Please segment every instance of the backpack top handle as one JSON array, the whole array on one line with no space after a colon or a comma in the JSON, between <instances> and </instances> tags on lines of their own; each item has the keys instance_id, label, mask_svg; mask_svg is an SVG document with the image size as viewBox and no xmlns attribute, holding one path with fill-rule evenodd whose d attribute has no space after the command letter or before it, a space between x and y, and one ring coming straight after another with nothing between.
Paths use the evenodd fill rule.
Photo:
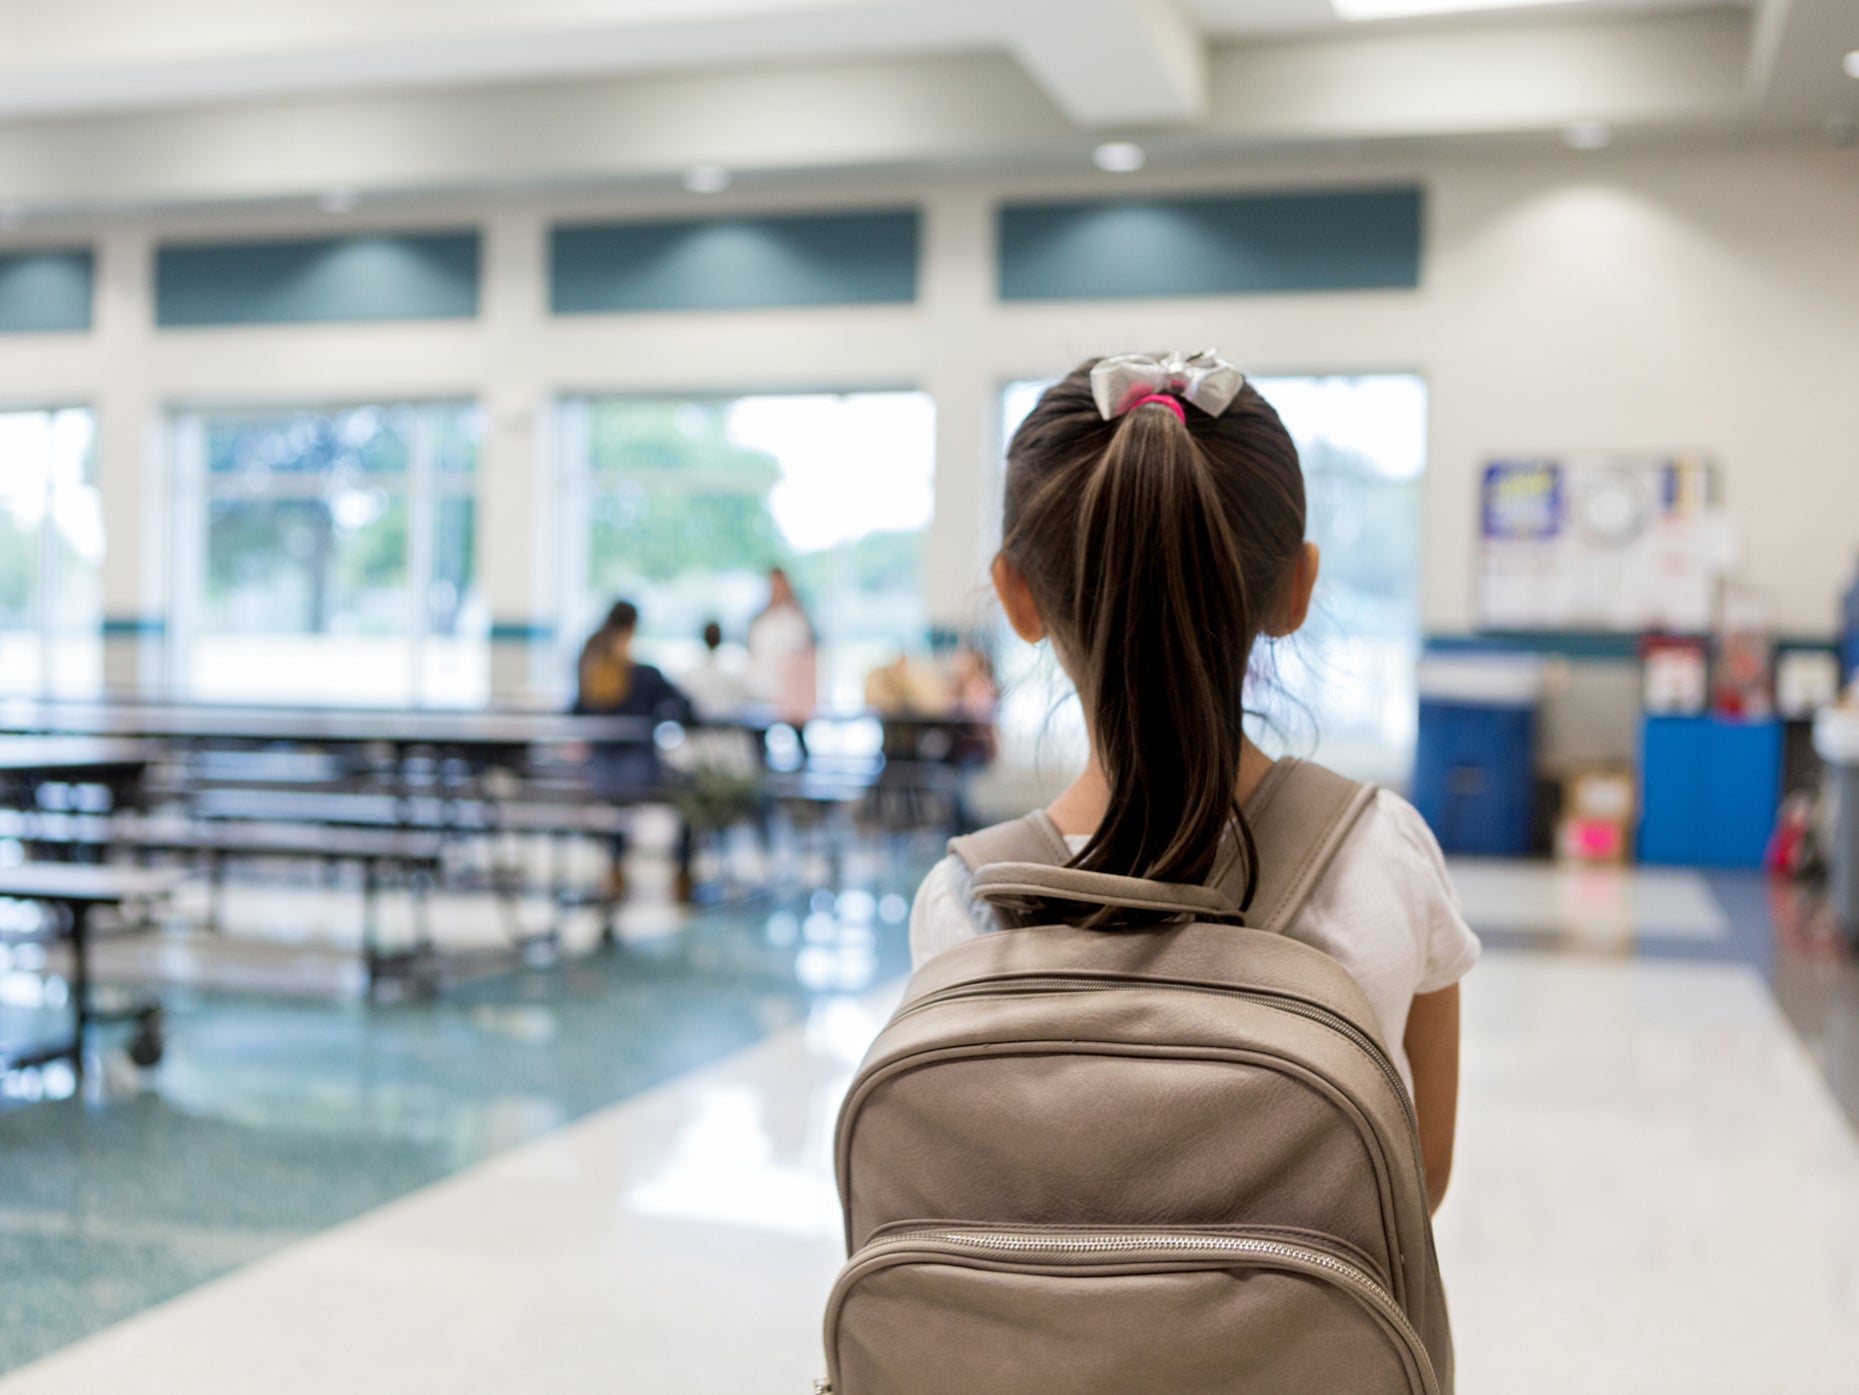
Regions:
<instances>
[{"instance_id":1,"label":"backpack top handle","mask_svg":"<svg viewBox=\"0 0 1859 1395\"><path fill-rule=\"evenodd\" d=\"M971 869L973 896L1012 914L1034 900L1051 899L1182 915L1196 921L1235 924L1275 932L1283 930L1299 912L1352 827L1376 796L1376 786L1358 783L1314 764L1288 757L1278 760L1245 804L1260 864L1252 907L1241 911L1246 868L1234 848L1205 886L1166 883L1069 867L1071 848L1044 811L951 841L950 847Z\"/></svg>"},{"instance_id":2,"label":"backpack top handle","mask_svg":"<svg viewBox=\"0 0 1859 1395\"><path fill-rule=\"evenodd\" d=\"M1243 925L1246 920L1223 888L1168 883L1031 862L1010 861L989 864L978 870L971 885L974 896L1004 909L1017 909L1030 899L1036 898L1186 915L1198 921L1221 921Z\"/></svg>"}]
</instances>

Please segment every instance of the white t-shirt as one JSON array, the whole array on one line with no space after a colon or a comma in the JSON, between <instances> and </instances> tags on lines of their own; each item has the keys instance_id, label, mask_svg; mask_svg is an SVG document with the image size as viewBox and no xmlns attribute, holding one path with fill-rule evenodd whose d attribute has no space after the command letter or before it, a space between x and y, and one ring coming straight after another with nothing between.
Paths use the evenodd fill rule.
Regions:
<instances>
[{"instance_id":1,"label":"white t-shirt","mask_svg":"<svg viewBox=\"0 0 1859 1395\"><path fill-rule=\"evenodd\" d=\"M1402 1043L1412 998L1456 984L1478 961L1481 944L1463 920L1437 842L1417 811L1403 798L1384 789L1358 819L1306 903L1285 933L1323 951L1344 965L1364 991L1380 1023L1383 1038L1411 1092L1413 1075ZM970 902L963 894L967 871L953 854L935 867L918 890L909 929L914 966L961 942L1000 929L986 906ZM1089 839L1073 835L1066 840L1076 853Z\"/></svg>"},{"instance_id":2,"label":"white t-shirt","mask_svg":"<svg viewBox=\"0 0 1859 1395\"><path fill-rule=\"evenodd\" d=\"M677 682L703 717L718 718L734 715L750 704L754 697L749 679L740 662L719 652L710 654L677 678Z\"/></svg>"}]
</instances>

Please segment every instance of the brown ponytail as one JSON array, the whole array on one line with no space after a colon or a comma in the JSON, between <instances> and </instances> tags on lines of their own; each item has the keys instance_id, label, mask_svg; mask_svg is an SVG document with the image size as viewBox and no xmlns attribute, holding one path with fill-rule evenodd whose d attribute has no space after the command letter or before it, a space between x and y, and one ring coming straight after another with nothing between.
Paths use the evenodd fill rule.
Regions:
<instances>
[{"instance_id":1,"label":"brown ponytail","mask_svg":"<svg viewBox=\"0 0 1859 1395\"><path fill-rule=\"evenodd\" d=\"M1244 684L1253 643L1279 600L1304 537L1305 497L1296 449L1274 410L1248 385L1219 418L1186 406L1184 422L1166 403L1143 405L1112 421L1102 421L1091 395L1089 362L1049 390L1016 434L1009 452L1002 554L1025 576L1062 661L1078 686L1111 796L1104 820L1072 865L1085 869L1183 883L1203 883L1213 874L1226 828L1234 824L1246 867L1246 901L1257 876L1251 838L1234 794L1243 750ZM1114 913L1101 910L1083 923L1106 925Z\"/></svg>"}]
</instances>

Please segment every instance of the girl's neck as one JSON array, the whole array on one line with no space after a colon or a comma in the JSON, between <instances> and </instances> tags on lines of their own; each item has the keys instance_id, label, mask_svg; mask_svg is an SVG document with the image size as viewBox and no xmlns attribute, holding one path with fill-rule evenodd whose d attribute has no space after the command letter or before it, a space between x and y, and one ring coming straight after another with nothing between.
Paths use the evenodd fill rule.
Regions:
<instances>
[{"instance_id":1,"label":"girl's neck","mask_svg":"<svg viewBox=\"0 0 1859 1395\"><path fill-rule=\"evenodd\" d=\"M1084 773L1048 806L1047 812L1061 833L1067 836L1088 836L1096 831L1108 810L1110 789L1094 749ZM1247 739L1244 743L1240 768L1235 788L1235 797L1242 804L1250 797L1274 762Z\"/></svg>"}]
</instances>

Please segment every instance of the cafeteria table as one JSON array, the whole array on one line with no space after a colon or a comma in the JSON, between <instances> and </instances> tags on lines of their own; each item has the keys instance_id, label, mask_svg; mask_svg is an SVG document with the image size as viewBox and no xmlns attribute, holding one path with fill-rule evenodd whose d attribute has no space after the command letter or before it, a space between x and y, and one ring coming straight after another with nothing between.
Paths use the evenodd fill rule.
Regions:
<instances>
[{"instance_id":1,"label":"cafeteria table","mask_svg":"<svg viewBox=\"0 0 1859 1395\"><path fill-rule=\"evenodd\" d=\"M140 807L143 787L149 767L163 759L164 752L157 743L139 740L59 736L0 736L0 808L32 809L39 806L41 788L48 785L104 787L109 792L111 809Z\"/></svg>"},{"instance_id":2,"label":"cafeteria table","mask_svg":"<svg viewBox=\"0 0 1859 1395\"><path fill-rule=\"evenodd\" d=\"M129 1050L132 1061L146 1067L159 1063L163 1047L160 1003L145 998L118 1010L104 1011L93 1001L90 977L92 918L95 910L164 899L179 885L185 875L178 870L71 863L30 863L0 868L0 898L34 902L53 911L61 923L53 937L67 941L71 949L70 1001L72 1024L69 1037L9 1049L0 1043L0 1074L67 1060L81 1081L91 1026L131 1020L138 1028Z\"/></svg>"}]
</instances>

